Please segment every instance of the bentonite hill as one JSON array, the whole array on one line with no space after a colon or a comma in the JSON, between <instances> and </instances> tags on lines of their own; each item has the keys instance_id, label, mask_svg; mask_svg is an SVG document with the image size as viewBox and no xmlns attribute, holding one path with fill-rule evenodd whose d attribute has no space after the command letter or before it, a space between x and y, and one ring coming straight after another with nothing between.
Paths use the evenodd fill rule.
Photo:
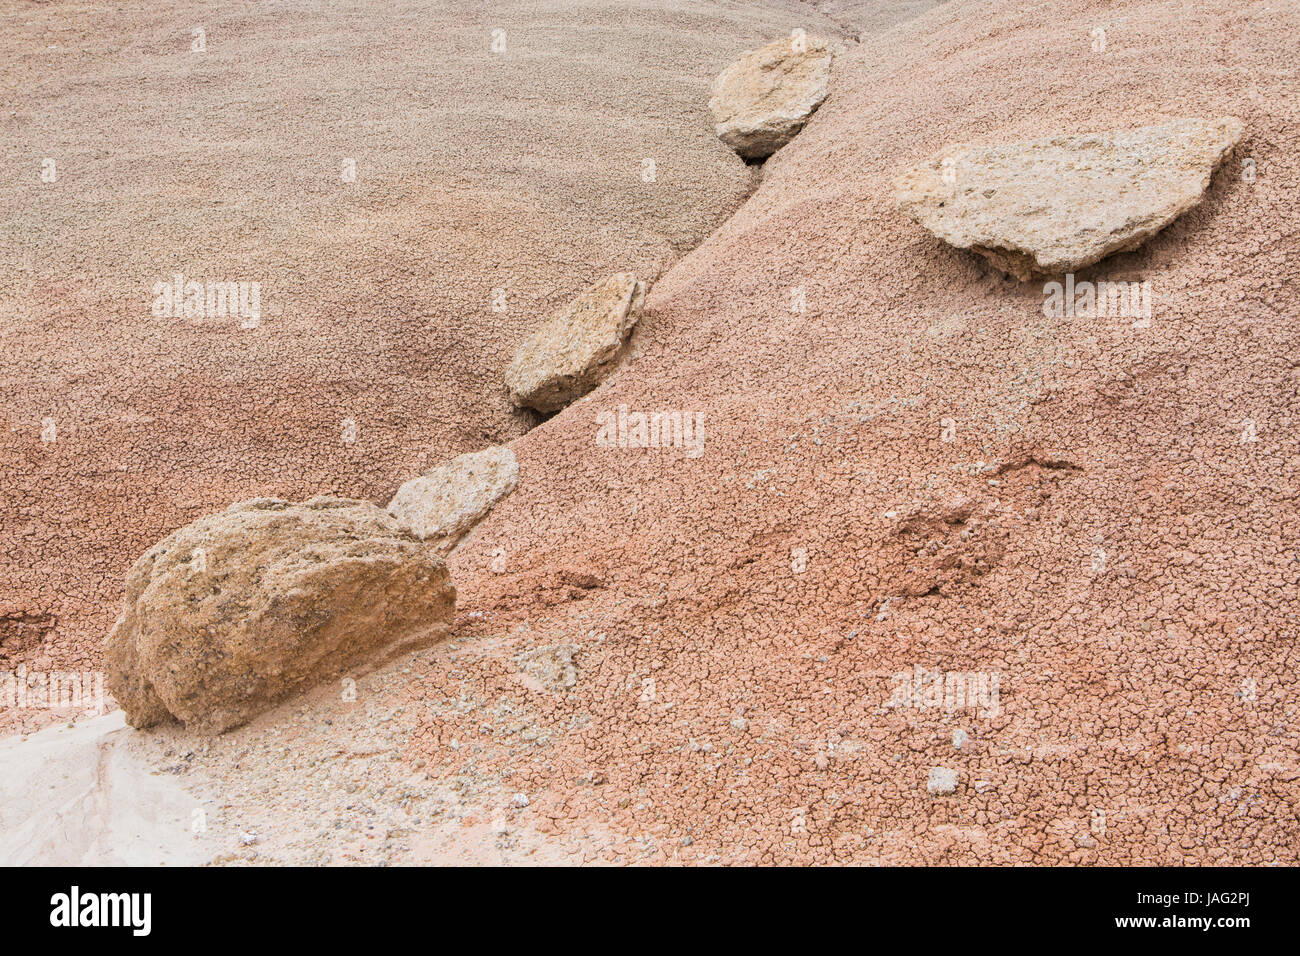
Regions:
<instances>
[{"instance_id":1,"label":"bentonite hill","mask_svg":"<svg viewBox=\"0 0 1300 956\"><path fill-rule=\"evenodd\" d=\"M1294 3L951 0L509 0L243 4L101 5L3 0L0 240L0 733L0 861L59 863L1295 864L1300 861L1300 558L1300 11ZM81 699L67 708L36 699L75 674Z\"/></svg>"}]
</instances>

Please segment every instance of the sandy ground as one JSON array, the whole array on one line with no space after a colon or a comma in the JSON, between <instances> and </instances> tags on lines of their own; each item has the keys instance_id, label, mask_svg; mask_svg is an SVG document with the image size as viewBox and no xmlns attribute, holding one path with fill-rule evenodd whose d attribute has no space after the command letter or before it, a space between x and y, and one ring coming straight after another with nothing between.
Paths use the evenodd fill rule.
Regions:
<instances>
[{"instance_id":1,"label":"sandy ground","mask_svg":"<svg viewBox=\"0 0 1300 956\"><path fill-rule=\"evenodd\" d=\"M120 711L0 742L0 863L7 865L398 865L421 864L530 865L601 862L599 852L616 838L593 825L592 832L571 832L560 842L537 831L525 806L517 806L509 772L437 778L403 759L413 732L430 711L391 705L415 670L457 658L458 645L453 642L357 679L346 696L337 688L323 688L219 738L200 739L174 726L144 735L126 728ZM538 731L520 721L519 732L530 736ZM440 702L436 709L457 708L454 702Z\"/></svg>"},{"instance_id":2,"label":"sandy ground","mask_svg":"<svg viewBox=\"0 0 1300 956\"><path fill-rule=\"evenodd\" d=\"M207 850L218 862L385 861L676 863L1296 863L1300 845L1297 679L1300 373L1296 324L1300 178L1295 4L952 1L858 44L837 62L832 96L796 141L767 163L757 193L653 287L631 360L595 394L514 440L521 481L450 560L461 601L453 640L357 682L355 702L330 687L226 737L203 744L176 729L131 737L146 767L189 753L182 782L221 822ZM1042 287L995 276L979 258L949 249L892 210L893 175L950 143L1008 141L1225 113L1244 119L1249 135L1200 206L1139 251L1101 262L1079 278L1152 282L1152 322L1044 318ZM264 487L240 472L229 405L210 404L171 425L173 448L141 437L134 479L97 475L98 436L56 467L43 459L34 397L8 448L51 514L17 511L22 614L9 625L56 662L94 660L94 635L116 611L112 576L163 530L252 490L373 493L415 469L433 434L413 428L409 397L383 377L374 386L395 411L393 445L350 460L272 443L260 453L298 477ZM617 408L702 414L704 452L598 447L596 415ZM987 699L890 703L901 683L934 673L971 676ZM10 355L44 346L50 369L87 309L65 291L69 315L4 343ZM193 512L108 504L123 486L155 502L172 480L199 496ZM134 374L130 349L86 332L121 365L87 372L87 383ZM102 567L90 573L50 543L81 537ZM700 77L746 44L707 38ZM44 632L38 614L63 592L85 596ZM955 771L953 793L927 791L934 769ZM306 413L299 392L261 422ZM160 402L181 392L169 380L156 383ZM139 245L121 219L123 249Z\"/></svg>"},{"instance_id":3,"label":"sandy ground","mask_svg":"<svg viewBox=\"0 0 1300 956\"><path fill-rule=\"evenodd\" d=\"M60 727L49 727L22 740L0 741L0 859L7 865L195 865L211 858L195 833L207 827L206 819L193 813L203 808L176 779L134 753L136 736L118 712Z\"/></svg>"}]
</instances>

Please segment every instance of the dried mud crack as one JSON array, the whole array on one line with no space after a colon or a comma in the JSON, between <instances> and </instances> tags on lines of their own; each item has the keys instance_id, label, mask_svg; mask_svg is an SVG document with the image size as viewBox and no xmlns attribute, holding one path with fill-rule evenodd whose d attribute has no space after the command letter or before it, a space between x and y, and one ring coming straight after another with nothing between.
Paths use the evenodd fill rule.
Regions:
<instances>
[{"instance_id":1,"label":"dried mud crack","mask_svg":"<svg viewBox=\"0 0 1300 956\"><path fill-rule=\"evenodd\" d=\"M239 500L359 500L386 552L429 548L457 591L448 638L369 670L357 665L208 738L173 723L134 733L118 715L0 706L9 739L0 744L0 859L15 862L278 864L1294 864L1300 844L1300 759L1294 646L1300 626L1297 284L1300 133L1289 88L1300 21L1292 10L1127 3L1122 19L1077 4L792 2L627 9L589 1L507 7L503 36L463 5L421 2L381 15L361 4L313 15L310 40L272 88L258 73L304 26L292 10L226 15L218 6L107 18L78 8L8 12L2 48L17 84L0 159L21 184L4 207L0 373L12 398L0 439L0 667L48 675L99 671L129 566L164 537ZM717 134L710 84L747 53L798 34L843 41L846 24L862 41L835 52L830 93L756 174ZM617 363L542 422L513 405L504 371L544 320L616 273L655 277ZM1165 128L1229 116L1243 130L1194 194L1070 193L1071 221L1001 201L1003 156L1031 157L1037 176L1059 159L1091 183L1162 170ZM261 280L261 322L152 315L153 288L196 279ZM1026 232L1070 272L1012 279L965 243L971 225L1012 244ZM1162 225L1094 260L1087 230L1127 229L1115 210L1134 199ZM958 225L901 209L896 182L918 168L916 203L969 187ZM201 115L183 152L165 149L163 131ZM312 542L279 565L289 575L322 562ZM171 106L139 88L141 76L180 91ZM42 183L31 156L54 158L58 179ZM203 20L207 52L190 53L191 25ZM351 531L337 535L344 563L358 558ZM67 772L47 795L41 771Z\"/></svg>"}]
</instances>

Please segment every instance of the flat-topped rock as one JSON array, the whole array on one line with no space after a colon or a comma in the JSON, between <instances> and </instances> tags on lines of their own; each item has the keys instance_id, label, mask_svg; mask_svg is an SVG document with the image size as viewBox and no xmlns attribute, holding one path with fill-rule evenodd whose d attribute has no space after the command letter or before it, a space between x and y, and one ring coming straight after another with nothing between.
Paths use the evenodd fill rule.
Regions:
<instances>
[{"instance_id":1,"label":"flat-topped rock","mask_svg":"<svg viewBox=\"0 0 1300 956\"><path fill-rule=\"evenodd\" d=\"M557 411L596 387L611 370L627 336L639 318L646 291L646 284L631 273L618 273L592 285L548 319L521 347L504 375L513 403L546 412Z\"/></svg>"},{"instance_id":2,"label":"flat-topped rock","mask_svg":"<svg viewBox=\"0 0 1300 956\"><path fill-rule=\"evenodd\" d=\"M714 81L709 107L714 117L718 137L745 159L763 159L788 143L799 131L827 96L833 54L826 40L797 33L745 54L721 73Z\"/></svg>"},{"instance_id":3,"label":"flat-topped rock","mask_svg":"<svg viewBox=\"0 0 1300 956\"><path fill-rule=\"evenodd\" d=\"M448 551L487 513L496 502L513 491L517 484L518 468L516 457L508 447L496 446L456 457L403 484L388 505L388 511L403 528L443 552Z\"/></svg>"},{"instance_id":4,"label":"flat-topped rock","mask_svg":"<svg viewBox=\"0 0 1300 956\"><path fill-rule=\"evenodd\" d=\"M443 560L374 504L347 499L317 498L301 503L266 498L239 503L180 528L147 551L128 572L124 609L105 646L106 683L133 726L147 727L173 718L202 733L218 733L244 723L267 708L316 684L432 641L452 623L456 593Z\"/></svg>"},{"instance_id":5,"label":"flat-topped rock","mask_svg":"<svg viewBox=\"0 0 1300 956\"><path fill-rule=\"evenodd\" d=\"M997 268L1026 281L1036 273L1051 275L1079 270L1115 253L1132 250L1200 201L1214 172L1243 135L1243 124L1235 118L1185 119L1156 126L1081 135L1067 135L997 146L952 146L901 176L894 185L897 207L947 243L985 255Z\"/></svg>"}]
</instances>

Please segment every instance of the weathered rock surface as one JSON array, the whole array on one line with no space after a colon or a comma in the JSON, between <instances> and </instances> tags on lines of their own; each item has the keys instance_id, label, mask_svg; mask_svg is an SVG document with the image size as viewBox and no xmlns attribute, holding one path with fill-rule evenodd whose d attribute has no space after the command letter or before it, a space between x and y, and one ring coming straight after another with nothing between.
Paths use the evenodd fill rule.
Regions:
<instances>
[{"instance_id":1,"label":"weathered rock surface","mask_svg":"<svg viewBox=\"0 0 1300 956\"><path fill-rule=\"evenodd\" d=\"M808 6L820 13L833 18L835 22L856 32L860 41L864 41L866 37L883 32L899 24L912 19L947 1L945 0L846 0L805 0Z\"/></svg>"},{"instance_id":2,"label":"weathered rock surface","mask_svg":"<svg viewBox=\"0 0 1300 956\"><path fill-rule=\"evenodd\" d=\"M1185 119L1161 125L992 146L954 146L902 175L894 184L897 207L948 244L982 253L998 268L1025 281L1035 274L1058 274L1082 269L1113 253L1132 250L1200 201L1215 170L1243 135L1243 124L1233 117L1214 120Z\"/></svg>"},{"instance_id":3,"label":"weathered rock surface","mask_svg":"<svg viewBox=\"0 0 1300 956\"><path fill-rule=\"evenodd\" d=\"M456 595L443 560L373 504L348 499L316 498L301 504L265 498L235 504L223 513L206 516L174 532L143 555L127 574L125 607L105 644L107 685L135 727L148 727L172 717L203 733L218 733L245 722L279 701L352 668L431 640L452 621Z\"/></svg>"},{"instance_id":4,"label":"weathered rock surface","mask_svg":"<svg viewBox=\"0 0 1300 956\"><path fill-rule=\"evenodd\" d=\"M389 512L403 528L442 551L450 550L501 498L513 491L517 483L518 467L515 455L508 447L496 446L484 450L459 456L403 484L388 505Z\"/></svg>"},{"instance_id":5,"label":"weathered rock surface","mask_svg":"<svg viewBox=\"0 0 1300 956\"><path fill-rule=\"evenodd\" d=\"M506 372L506 381L513 403L546 412L557 411L596 387L611 370L624 341L639 318L646 291L646 284L631 273L618 273L591 286L545 322L522 346Z\"/></svg>"},{"instance_id":6,"label":"weathered rock surface","mask_svg":"<svg viewBox=\"0 0 1300 956\"><path fill-rule=\"evenodd\" d=\"M826 98L833 55L826 40L800 34L795 34L749 52L724 70L715 80L709 105L714 117L718 137L745 159L759 159L767 157L792 139Z\"/></svg>"}]
</instances>

